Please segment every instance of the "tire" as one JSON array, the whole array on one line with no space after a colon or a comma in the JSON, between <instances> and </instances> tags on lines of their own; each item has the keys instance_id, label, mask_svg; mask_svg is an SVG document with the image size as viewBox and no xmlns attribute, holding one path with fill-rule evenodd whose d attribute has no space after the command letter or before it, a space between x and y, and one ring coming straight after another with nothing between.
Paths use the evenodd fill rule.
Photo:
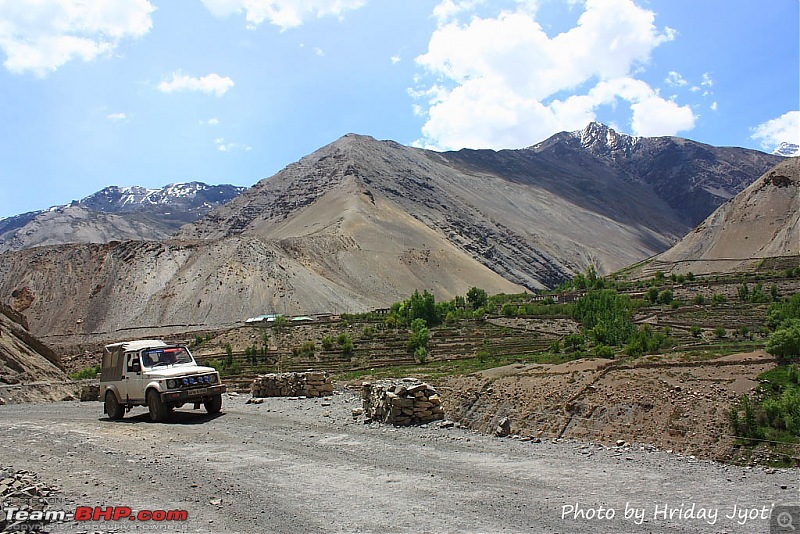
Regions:
<instances>
[{"instance_id":1,"label":"tire","mask_svg":"<svg viewBox=\"0 0 800 534\"><path fill-rule=\"evenodd\" d=\"M123 418L125 409L118 401L113 391L107 391L105 397L105 411L108 416L112 420L119 420Z\"/></svg>"},{"instance_id":2,"label":"tire","mask_svg":"<svg viewBox=\"0 0 800 534\"><path fill-rule=\"evenodd\" d=\"M204 402L204 406L208 414L216 414L220 412L222 405L222 395L214 395L211 399Z\"/></svg>"},{"instance_id":3,"label":"tire","mask_svg":"<svg viewBox=\"0 0 800 534\"><path fill-rule=\"evenodd\" d=\"M156 423L165 422L168 418L170 412L167 405L161 401L160 394L156 391L151 389L147 394L147 404L149 411L151 421Z\"/></svg>"}]
</instances>

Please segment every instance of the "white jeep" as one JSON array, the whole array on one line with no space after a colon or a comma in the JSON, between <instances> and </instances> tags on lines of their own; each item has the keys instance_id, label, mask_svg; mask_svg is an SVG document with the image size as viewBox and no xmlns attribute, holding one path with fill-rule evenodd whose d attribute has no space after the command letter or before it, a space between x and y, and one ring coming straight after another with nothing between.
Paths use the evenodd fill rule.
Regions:
<instances>
[{"instance_id":1,"label":"white jeep","mask_svg":"<svg viewBox=\"0 0 800 534\"><path fill-rule=\"evenodd\" d=\"M103 357L98 400L104 402L104 412L113 420L121 419L134 406L147 406L152 422L162 422L168 419L172 410L186 403L193 403L196 410L202 403L209 414L217 414L222 406L222 395L226 390L216 370L210 367L198 366L188 348L182 345L169 345L159 340L139 340L106 345Z\"/></svg>"}]
</instances>

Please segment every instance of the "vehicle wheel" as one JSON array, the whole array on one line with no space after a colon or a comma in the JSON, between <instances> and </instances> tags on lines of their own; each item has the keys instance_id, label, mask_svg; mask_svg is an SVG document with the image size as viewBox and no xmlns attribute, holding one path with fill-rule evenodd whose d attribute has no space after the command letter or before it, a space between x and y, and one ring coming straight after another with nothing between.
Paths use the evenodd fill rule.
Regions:
<instances>
[{"instance_id":1,"label":"vehicle wheel","mask_svg":"<svg viewBox=\"0 0 800 534\"><path fill-rule=\"evenodd\" d=\"M169 415L169 411L167 405L161 401L160 397L157 391L153 390L150 390L147 395L147 403L151 421L154 422L162 422L166 421Z\"/></svg>"},{"instance_id":2,"label":"vehicle wheel","mask_svg":"<svg viewBox=\"0 0 800 534\"><path fill-rule=\"evenodd\" d=\"M105 409L106 413L111 420L118 420L124 418L124 407L118 401L115 394L111 391L107 391L105 397Z\"/></svg>"},{"instance_id":3,"label":"vehicle wheel","mask_svg":"<svg viewBox=\"0 0 800 534\"><path fill-rule=\"evenodd\" d=\"M208 414L216 414L220 412L222 405L222 395L214 395L211 399L204 402L204 406Z\"/></svg>"}]
</instances>

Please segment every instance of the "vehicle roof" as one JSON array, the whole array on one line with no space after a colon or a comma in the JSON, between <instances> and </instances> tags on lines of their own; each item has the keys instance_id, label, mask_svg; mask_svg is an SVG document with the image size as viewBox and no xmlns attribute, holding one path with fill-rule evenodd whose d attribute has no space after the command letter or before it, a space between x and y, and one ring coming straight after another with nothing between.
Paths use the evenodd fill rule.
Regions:
<instances>
[{"instance_id":1,"label":"vehicle roof","mask_svg":"<svg viewBox=\"0 0 800 534\"><path fill-rule=\"evenodd\" d=\"M164 341L158 340L137 340L133 341L122 342L106 345L106 349L110 350L117 347L122 347L124 351L136 351L147 348L162 347L168 346Z\"/></svg>"}]
</instances>

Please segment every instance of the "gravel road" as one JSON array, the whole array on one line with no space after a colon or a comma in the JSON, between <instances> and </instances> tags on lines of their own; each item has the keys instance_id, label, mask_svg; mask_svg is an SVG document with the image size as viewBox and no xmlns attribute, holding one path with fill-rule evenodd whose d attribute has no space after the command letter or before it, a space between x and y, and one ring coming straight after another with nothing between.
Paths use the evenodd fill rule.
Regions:
<instances>
[{"instance_id":1,"label":"gravel road","mask_svg":"<svg viewBox=\"0 0 800 534\"><path fill-rule=\"evenodd\" d=\"M409 428L393 428L354 420L350 411L360 405L357 396L346 391L325 399L269 398L261 404L245 404L248 396L226 396L223 413L213 417L185 408L177 411L171 424L149 424L144 408L136 408L118 423L104 417L100 403L65 402L0 406L0 468L31 471L44 484L61 487L49 508L74 511L77 506L130 507L134 510L187 510L189 519L181 522L71 521L48 524L47 532L122 532L129 531L206 532L436 532L768 532L771 506L800 503L799 471L733 467L636 446L611 448L576 442L536 442L482 435L458 428L440 428L438 424Z\"/></svg>"}]
</instances>

